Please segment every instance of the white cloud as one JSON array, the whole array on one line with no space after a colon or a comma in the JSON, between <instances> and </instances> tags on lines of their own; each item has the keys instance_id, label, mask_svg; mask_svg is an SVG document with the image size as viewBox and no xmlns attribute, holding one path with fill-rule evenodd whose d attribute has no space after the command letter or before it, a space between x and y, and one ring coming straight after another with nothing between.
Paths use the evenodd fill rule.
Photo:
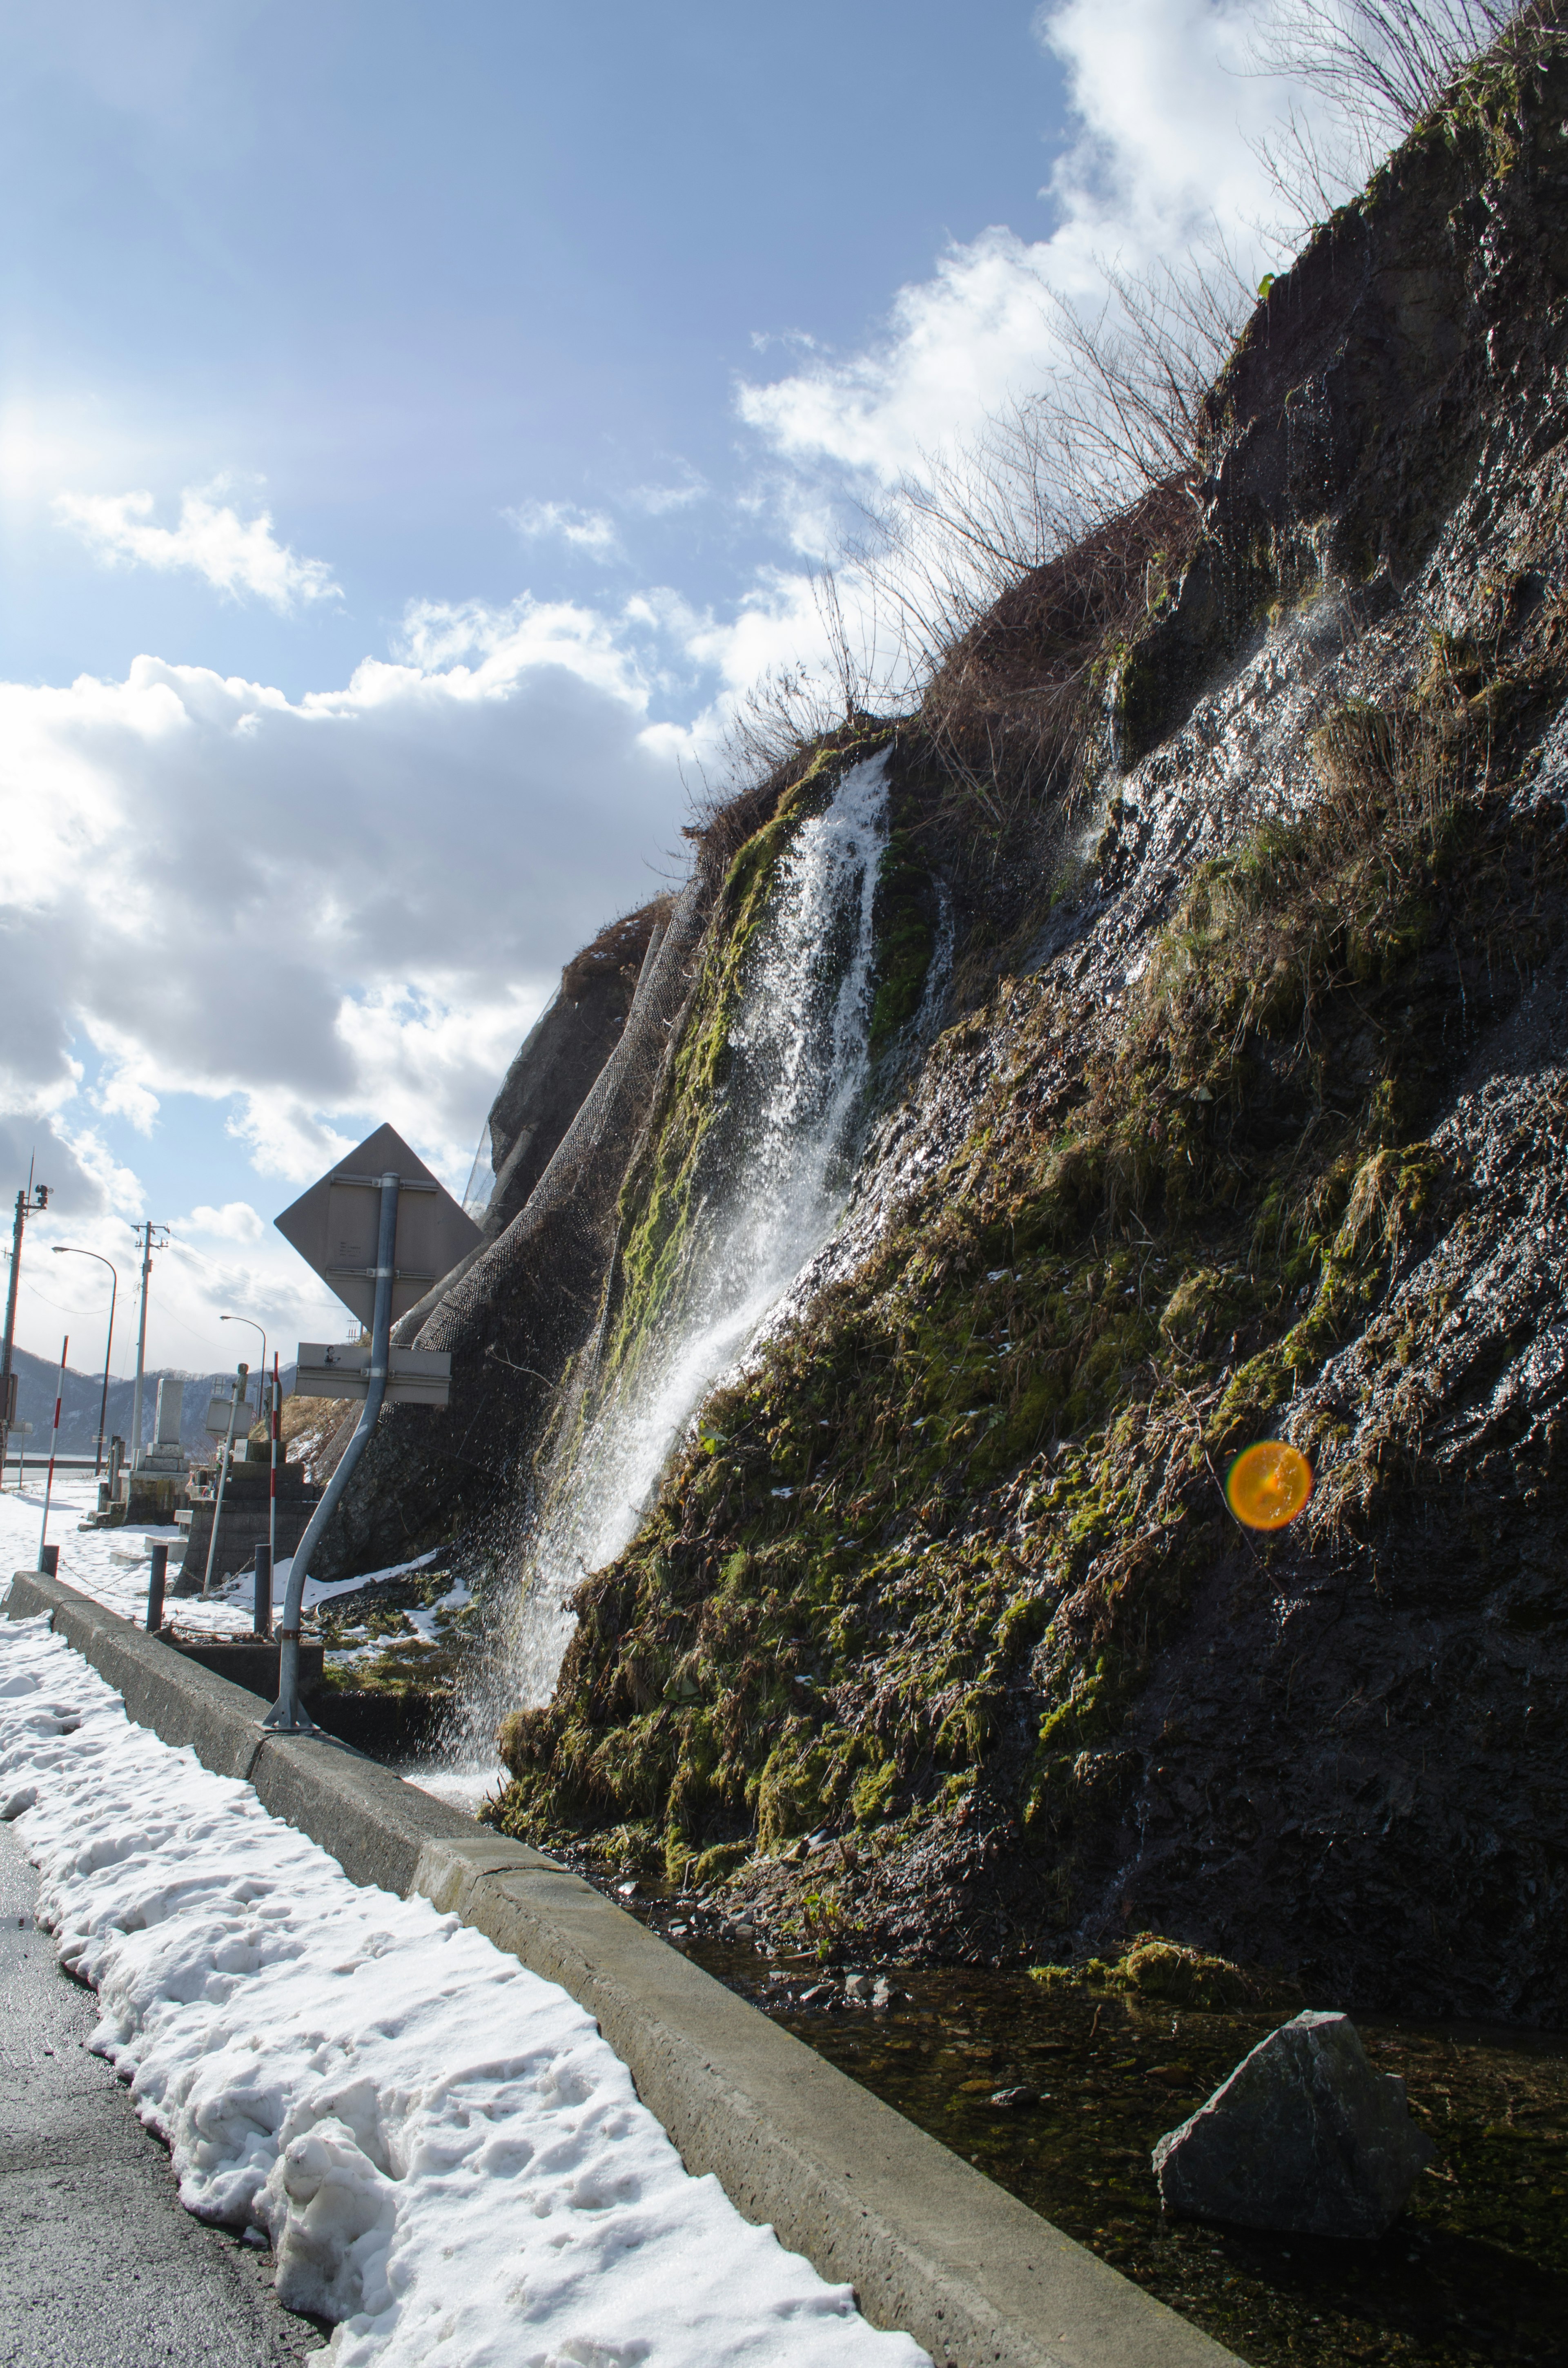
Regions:
<instances>
[{"instance_id":1,"label":"white cloud","mask_svg":"<svg viewBox=\"0 0 1568 2368\"><path fill-rule=\"evenodd\" d=\"M55 496L55 514L78 535L103 565L139 564L163 572L187 569L199 574L228 598L252 594L284 614L300 605L341 595L326 563L299 556L277 541L269 511L244 519L233 506L213 498L225 488L221 481L204 489L189 488L182 495L178 523L171 528L153 523L153 495L146 490L107 495L66 492Z\"/></svg>"},{"instance_id":2,"label":"white cloud","mask_svg":"<svg viewBox=\"0 0 1568 2368\"><path fill-rule=\"evenodd\" d=\"M137 1133L149 1136L159 1114L160 1103L157 1095L138 1080L129 1061L107 1074L93 1089L91 1097L95 1108L106 1117L122 1116Z\"/></svg>"},{"instance_id":3,"label":"white cloud","mask_svg":"<svg viewBox=\"0 0 1568 2368\"><path fill-rule=\"evenodd\" d=\"M0 795L9 818L7 878L0 888L0 994L9 1022L0 1054L0 1168L24 1177L36 1142L62 1224L86 1246L142 1212L142 1184L108 1154L85 1109L160 1133L176 1095L202 1098L248 1150L257 1173L303 1183L384 1118L460 1186L498 1080L568 956L614 912L658 892L685 803L669 729L649 721L650 684L663 668L693 669L679 643L683 612L649 601L621 620L525 598L503 608L420 606L411 610L395 660L366 660L347 684L291 700L274 688L143 656L119 680L84 676L69 686L0 685ZM182 1251L179 1321L199 1330L214 1307L267 1296L270 1325L296 1321L289 1252L252 1239L249 1202L208 1197L180 1231L222 1247L214 1259ZM190 1359L173 1333L157 1353Z\"/></svg>"},{"instance_id":4,"label":"white cloud","mask_svg":"<svg viewBox=\"0 0 1568 2368\"><path fill-rule=\"evenodd\" d=\"M615 525L607 514L562 503L531 500L502 514L526 541L558 540L598 562L607 563L623 556Z\"/></svg>"},{"instance_id":5,"label":"white cloud","mask_svg":"<svg viewBox=\"0 0 1568 2368\"><path fill-rule=\"evenodd\" d=\"M246 1201L230 1201L218 1208L199 1204L182 1220L178 1221L176 1229L181 1233L192 1233L249 1245L263 1239L266 1230L263 1220L253 1207Z\"/></svg>"},{"instance_id":6,"label":"white cloud","mask_svg":"<svg viewBox=\"0 0 1568 2368\"><path fill-rule=\"evenodd\" d=\"M688 507L708 496L711 490L706 479L687 462L680 461L675 481L665 484L646 484L634 488L625 496L626 506L649 516L663 516Z\"/></svg>"},{"instance_id":7,"label":"white cloud","mask_svg":"<svg viewBox=\"0 0 1568 2368\"><path fill-rule=\"evenodd\" d=\"M816 356L785 377L739 386L739 413L777 455L805 473L826 471L885 486L919 469L925 456L969 438L1013 398L1037 391L1058 356L1047 290L1092 302L1103 289L1105 262L1133 269L1161 258L1176 261L1218 228L1255 279L1275 251L1265 247L1255 224L1272 211L1272 190L1250 142L1277 121L1288 96L1310 117L1311 97L1244 69L1257 17L1246 0L1069 0L1039 12L1038 37L1061 59L1080 129L1045 190L1060 217L1051 236L1031 240L1000 225L947 248L929 278L899 289L878 334L858 353Z\"/></svg>"},{"instance_id":8,"label":"white cloud","mask_svg":"<svg viewBox=\"0 0 1568 2368\"><path fill-rule=\"evenodd\" d=\"M940 256L934 278L898 291L882 337L860 355L816 362L803 371L768 384L743 384L737 396L742 417L780 454L793 461L828 461L891 482L914 466L933 444L978 423L1022 381L1038 377L1045 349L1041 252L1006 229L994 229Z\"/></svg>"}]
</instances>

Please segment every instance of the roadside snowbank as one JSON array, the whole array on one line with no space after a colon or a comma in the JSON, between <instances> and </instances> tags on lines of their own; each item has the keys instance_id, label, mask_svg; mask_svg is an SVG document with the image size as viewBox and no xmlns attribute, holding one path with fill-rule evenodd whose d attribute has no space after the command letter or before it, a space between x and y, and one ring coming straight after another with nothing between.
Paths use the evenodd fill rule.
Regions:
<instances>
[{"instance_id":1,"label":"roadside snowbank","mask_svg":"<svg viewBox=\"0 0 1568 2368\"><path fill-rule=\"evenodd\" d=\"M152 1543L161 1541L171 1545L171 1586L184 1554L186 1532L177 1527L148 1524L108 1530L83 1530L80 1521L97 1505L97 1484L90 1473L57 1474L50 1511L49 1541L61 1548L59 1576L62 1581L139 1625L144 1621ZM247 1572L207 1599L168 1597L165 1611L183 1633L229 1636L250 1635L253 1619L253 1579ZM39 1468L36 1487L30 1466L27 1488L20 1494L12 1483L0 1497L0 1587L14 1569L36 1567L43 1506L44 1472ZM422 1567L435 1556L426 1554L385 1569L338 1582L306 1581L304 1609L380 1580ZM274 1605L282 1610L292 1557L280 1557L274 1572Z\"/></svg>"},{"instance_id":2,"label":"roadside snowbank","mask_svg":"<svg viewBox=\"0 0 1568 2368\"><path fill-rule=\"evenodd\" d=\"M425 1903L352 1884L324 1851L266 1813L248 1786L212 1774L127 1720L119 1702L85 1662L35 1621L0 1623L0 1802L42 1874L39 1908L66 1966L97 1987L103 2015L93 2043L131 2083L140 2113L170 2145L182 2200L192 2212L271 2234L281 2299L337 2320L328 2353L343 2368L920 2368L927 2358L908 2336L876 2332L799 2257L741 2219L712 2178L692 2179L593 2022L568 1996Z\"/></svg>"}]
</instances>

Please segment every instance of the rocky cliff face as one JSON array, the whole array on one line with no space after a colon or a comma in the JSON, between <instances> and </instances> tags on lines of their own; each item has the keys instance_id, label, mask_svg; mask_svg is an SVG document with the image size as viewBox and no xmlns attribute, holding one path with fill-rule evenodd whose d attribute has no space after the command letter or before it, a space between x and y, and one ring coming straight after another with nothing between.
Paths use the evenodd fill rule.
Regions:
<instances>
[{"instance_id":1,"label":"rocky cliff face","mask_svg":"<svg viewBox=\"0 0 1568 2368\"><path fill-rule=\"evenodd\" d=\"M1335 2002L1554 2022L1563 2012L1568 1330L1562 1302L1568 1235L1568 71L1483 69L1267 293L1207 409L1206 474L1190 518L1177 495L1141 509L1115 546L1138 611L1066 600L1060 569L961 657L973 675L1097 686L1074 723L1071 760L964 804L928 714L882 733L894 799L880 916L881 1100L841 1224L750 1368L709 1399L631 1546L579 1589L576 1627L552 1702L508 1721L502 1824L614 1868L655 1860L684 1880L732 1883L771 1926L975 1960L1107 1953L1145 1928L1290 1975ZM739 846L710 848L665 1049L616 1146L616 1186L563 1365L636 1297L626 1247L659 1235L658 1184L722 1077L722 987L803 793L773 783ZM1273 1537L1239 1529L1224 1498L1229 1459L1262 1436L1294 1441L1317 1474L1308 1510ZM544 1285L514 1283L514 1325ZM923 1032L937 985L947 1024Z\"/></svg>"},{"instance_id":2,"label":"rocky cliff face","mask_svg":"<svg viewBox=\"0 0 1568 2368\"><path fill-rule=\"evenodd\" d=\"M664 897L612 923L564 967L559 990L523 1042L495 1098L486 1123L494 1180L475 1250L400 1322L395 1338L412 1343L436 1317L454 1355L452 1406L441 1417L405 1408L388 1408L315 1558L316 1575L328 1578L395 1564L450 1536L455 1527L477 1536L496 1501L523 1485L520 1470L540 1416L540 1393L552 1384L576 1335L570 1316L541 1290L534 1269L504 1281L494 1277L496 1246L510 1236L575 1121L622 1045L627 1021L650 955L667 929L673 900ZM565 1252L554 1280L573 1292L593 1291L603 1258ZM482 1316L463 1328L450 1320L456 1294L465 1284ZM477 1267L481 1288L467 1281Z\"/></svg>"}]
</instances>

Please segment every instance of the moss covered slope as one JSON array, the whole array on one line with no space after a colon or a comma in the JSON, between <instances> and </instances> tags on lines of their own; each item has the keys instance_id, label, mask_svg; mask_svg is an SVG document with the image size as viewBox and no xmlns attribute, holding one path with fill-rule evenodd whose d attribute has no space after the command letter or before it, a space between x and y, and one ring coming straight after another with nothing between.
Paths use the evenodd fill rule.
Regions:
<instances>
[{"instance_id":1,"label":"moss covered slope","mask_svg":"<svg viewBox=\"0 0 1568 2368\"><path fill-rule=\"evenodd\" d=\"M919 862L949 872L962 1008L871 1151L832 1279L739 1383L711 1399L633 1546L586 1584L555 1701L509 1722L501 1824L600 1863L740 1886L773 1928L968 1958L1114 1956L1150 1929L1341 1999L1556 2020L1562 1998L1568 1615L1560 1556L1568 1345L1557 1342L1568 1235L1568 906L1564 314L1568 89L1557 69L1428 132L1270 297L1217 401L1207 520L1183 582L1107 673L1107 717L1087 723L1081 775L1098 789L1097 834L1062 899L1061 814L1040 814L1007 847L929 803ZM723 1034L721 996L705 1004L623 1207L635 1254L622 1315L655 1289ZM1223 1504L1226 1460L1255 1437L1286 1434L1311 1453L1319 1482L1309 1513L1272 1542L1239 1531ZM901 735L898 773L916 818L931 768L917 730ZM730 927L740 939L767 834L739 857Z\"/></svg>"}]
</instances>

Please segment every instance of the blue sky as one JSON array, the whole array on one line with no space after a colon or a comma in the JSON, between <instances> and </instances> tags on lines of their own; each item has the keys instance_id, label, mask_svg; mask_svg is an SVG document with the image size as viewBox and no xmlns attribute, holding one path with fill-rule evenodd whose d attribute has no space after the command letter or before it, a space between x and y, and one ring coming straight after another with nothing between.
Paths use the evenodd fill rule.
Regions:
<instances>
[{"instance_id":1,"label":"blue sky","mask_svg":"<svg viewBox=\"0 0 1568 2368\"><path fill-rule=\"evenodd\" d=\"M866 502L971 436L1052 363L1046 286L1095 302L1103 263L1176 256L1217 222L1249 254L1261 188L1248 139L1289 95L1240 73L1251 18L1244 0L983 0L969 6L803 0L788 13L701 0L571 8L496 0L441 10L400 0L13 0L0 28L0 772L9 858L0 896L0 1194L14 1190L35 1147L58 1207L40 1234L119 1253L142 1213L174 1227L153 1300L153 1357L201 1368L231 1352L222 1307L261 1315L275 1336L333 1337L342 1318L270 1229L271 1216L333 1157L388 1119L460 1190L498 1077L576 945L679 870L684 769L711 762L734 701L757 672L821 645L810 581ZM94 1304L86 1263L28 1255L18 1337L54 1352L62 1311Z\"/></svg>"},{"instance_id":2,"label":"blue sky","mask_svg":"<svg viewBox=\"0 0 1568 2368\"><path fill-rule=\"evenodd\" d=\"M81 490L116 495L133 483L172 505L181 487L229 472L241 507L266 503L290 546L325 557L344 596L280 619L262 605L215 602L199 578L105 573L53 516L54 468L6 508L0 666L14 679L119 673L146 647L304 692L384 643L410 598L509 600L523 583L546 598L611 582L676 582L694 602L739 598L771 541L767 514L734 506L758 460L736 437L734 379L773 373L795 336L835 348L864 339L894 287L926 273L941 245L1000 222L1038 235L1055 211L1040 195L1062 120L1062 74L1015 0L969 7L817 0L784 12L731 5L552 6L487 0L453 13L425 5L86 7L50 5L9 13L12 61L0 84L4 410L61 438ZM530 501L611 514L623 557L520 534L506 515Z\"/></svg>"}]
</instances>

